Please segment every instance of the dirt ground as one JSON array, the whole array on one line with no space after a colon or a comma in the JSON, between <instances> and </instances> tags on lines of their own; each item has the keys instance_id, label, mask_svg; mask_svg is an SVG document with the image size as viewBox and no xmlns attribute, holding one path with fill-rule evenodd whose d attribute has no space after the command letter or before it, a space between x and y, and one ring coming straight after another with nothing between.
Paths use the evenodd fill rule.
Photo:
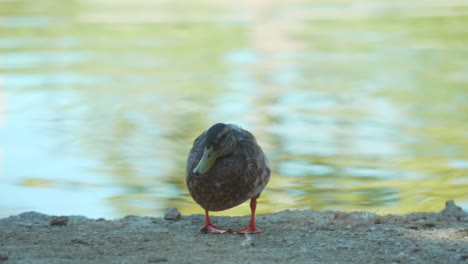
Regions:
<instances>
[{"instance_id":1,"label":"dirt ground","mask_svg":"<svg viewBox=\"0 0 468 264\"><path fill-rule=\"evenodd\" d=\"M158 218L129 216L118 220L91 219L81 216L52 216L31 212L0 219L0 262L7 263L367 263L468 263L468 213L464 212L450 200L443 211L439 213L414 213L407 215L393 215L381 216L365 212L353 212L283 211L278 213L258 216L257 223L264 233L251 235L223 234L200 234L196 232L204 223L204 215L182 216L180 220L175 221ZM240 228L247 224L249 216L242 217L213 217L213 223L226 227Z\"/></svg>"}]
</instances>

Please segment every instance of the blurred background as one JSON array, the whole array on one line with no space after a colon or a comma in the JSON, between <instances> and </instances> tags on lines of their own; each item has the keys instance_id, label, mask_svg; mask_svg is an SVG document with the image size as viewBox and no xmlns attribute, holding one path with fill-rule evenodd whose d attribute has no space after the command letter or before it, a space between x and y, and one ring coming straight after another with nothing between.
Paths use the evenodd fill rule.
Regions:
<instances>
[{"instance_id":1,"label":"blurred background","mask_svg":"<svg viewBox=\"0 0 468 264\"><path fill-rule=\"evenodd\" d=\"M188 195L184 176L187 154L195 137L215 122L235 123L253 132L269 158L273 173L270 183L259 200L258 213L263 214L289 209L368 211L380 214L441 210L449 198L468 211L468 2L460 0L397 0L393 1L375 0L209 1L89 0L54 1L0 0L0 217L33 210L49 214L66 214L111 218L133 215L162 216L169 207L177 207L184 215L204 212ZM250 213L248 203L214 215L241 215Z\"/></svg>"}]
</instances>

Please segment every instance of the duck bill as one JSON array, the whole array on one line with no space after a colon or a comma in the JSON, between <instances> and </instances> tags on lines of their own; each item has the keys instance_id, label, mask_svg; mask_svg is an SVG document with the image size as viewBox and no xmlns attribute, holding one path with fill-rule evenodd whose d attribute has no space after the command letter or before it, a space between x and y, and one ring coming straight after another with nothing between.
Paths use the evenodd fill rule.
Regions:
<instances>
[{"instance_id":1,"label":"duck bill","mask_svg":"<svg viewBox=\"0 0 468 264\"><path fill-rule=\"evenodd\" d=\"M216 159L216 154L213 149L212 147L208 149L206 148L205 148L202 159L201 159L196 167L193 171L195 175L199 175L207 172L213 165Z\"/></svg>"}]
</instances>

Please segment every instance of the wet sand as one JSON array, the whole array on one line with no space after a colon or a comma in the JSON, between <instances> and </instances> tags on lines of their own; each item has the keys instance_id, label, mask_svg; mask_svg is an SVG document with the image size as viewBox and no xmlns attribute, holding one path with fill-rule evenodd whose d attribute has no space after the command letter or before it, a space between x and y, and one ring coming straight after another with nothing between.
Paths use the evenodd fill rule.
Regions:
<instances>
[{"instance_id":1,"label":"wet sand","mask_svg":"<svg viewBox=\"0 0 468 264\"><path fill-rule=\"evenodd\" d=\"M6 218L0 219L0 262L9 263L468 263L468 213L464 212L450 200L444 210L438 213L414 213L406 215L394 215L380 216L369 212L303 211L283 211L278 213L257 216L257 225L264 231L260 234L249 235L227 234L200 234L196 232L204 223L204 215L183 216L178 220L167 220L160 218L129 216L117 220L91 219L81 216L51 216L33 212L28 212ZM241 228L248 224L249 216L242 217L213 217L213 223L224 227Z\"/></svg>"}]
</instances>

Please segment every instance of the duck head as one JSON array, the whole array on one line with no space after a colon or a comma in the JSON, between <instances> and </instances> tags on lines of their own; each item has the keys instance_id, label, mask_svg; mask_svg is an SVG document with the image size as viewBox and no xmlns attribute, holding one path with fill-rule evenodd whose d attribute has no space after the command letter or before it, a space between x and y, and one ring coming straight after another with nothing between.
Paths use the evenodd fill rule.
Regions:
<instances>
[{"instance_id":1,"label":"duck head","mask_svg":"<svg viewBox=\"0 0 468 264\"><path fill-rule=\"evenodd\" d=\"M236 139L233 131L231 127L225 124L221 123L217 123L208 129L206 134L205 145L203 155L201 159L193 171L194 175L199 175L207 172L211 168L218 158L228 155L234 151L236 144Z\"/></svg>"}]
</instances>

